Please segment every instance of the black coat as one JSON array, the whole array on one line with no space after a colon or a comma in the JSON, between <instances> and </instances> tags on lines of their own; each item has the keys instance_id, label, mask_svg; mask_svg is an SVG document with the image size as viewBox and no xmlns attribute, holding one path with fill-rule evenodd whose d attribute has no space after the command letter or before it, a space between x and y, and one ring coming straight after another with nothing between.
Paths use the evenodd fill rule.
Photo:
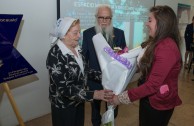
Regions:
<instances>
[{"instance_id":1,"label":"black coat","mask_svg":"<svg viewBox=\"0 0 194 126\"><path fill-rule=\"evenodd\" d=\"M88 68L83 56L81 50L79 50L79 54L82 55L83 64L84 70L84 74L82 73L80 68L77 62L76 61L74 56L69 54L63 55L61 50L57 44L55 44L50 50L48 54L46 65L48 70L49 70L50 83L49 92L49 98L51 102L51 104L58 108L66 108L72 106L76 106L81 103L87 101L92 101L93 99L93 93L95 92L87 90L87 78L91 79L95 81L100 81L101 79L101 73L100 71L96 71L89 69Z\"/></svg>"},{"instance_id":2,"label":"black coat","mask_svg":"<svg viewBox=\"0 0 194 126\"><path fill-rule=\"evenodd\" d=\"M188 24L186 28L184 36L186 44L187 43L192 43L193 41L193 30L194 32L193 27L193 23L189 24Z\"/></svg>"}]
</instances>

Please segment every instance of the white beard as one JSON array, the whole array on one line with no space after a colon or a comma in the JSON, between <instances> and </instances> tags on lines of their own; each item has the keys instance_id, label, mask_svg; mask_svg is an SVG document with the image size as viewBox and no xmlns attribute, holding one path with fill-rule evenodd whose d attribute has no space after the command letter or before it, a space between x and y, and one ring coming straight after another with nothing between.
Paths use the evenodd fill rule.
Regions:
<instances>
[{"instance_id":1,"label":"white beard","mask_svg":"<svg viewBox=\"0 0 194 126\"><path fill-rule=\"evenodd\" d=\"M102 33L102 30L105 31L106 35L106 39L107 38L110 45L112 45L114 35L113 31L113 27L112 23L108 26L107 27L102 29L100 25L96 22L95 29L96 33Z\"/></svg>"}]
</instances>

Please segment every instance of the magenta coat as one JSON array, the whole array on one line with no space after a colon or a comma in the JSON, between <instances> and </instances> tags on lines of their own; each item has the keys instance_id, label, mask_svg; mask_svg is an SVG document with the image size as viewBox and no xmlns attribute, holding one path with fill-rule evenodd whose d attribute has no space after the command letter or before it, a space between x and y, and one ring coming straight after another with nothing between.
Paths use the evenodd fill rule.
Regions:
<instances>
[{"instance_id":1,"label":"magenta coat","mask_svg":"<svg viewBox=\"0 0 194 126\"><path fill-rule=\"evenodd\" d=\"M144 84L136 88L130 89L128 90L128 94L129 98L132 102L147 96L149 99L150 103L152 107L158 110L166 110L174 108L176 106L181 104L182 102L179 96L178 95L178 79L181 68L181 55L179 50L175 42L171 38L167 38L159 42L155 49L154 55L154 59L151 71ZM169 89L170 90L164 93L160 91L163 85L167 85Z\"/></svg>"}]
</instances>

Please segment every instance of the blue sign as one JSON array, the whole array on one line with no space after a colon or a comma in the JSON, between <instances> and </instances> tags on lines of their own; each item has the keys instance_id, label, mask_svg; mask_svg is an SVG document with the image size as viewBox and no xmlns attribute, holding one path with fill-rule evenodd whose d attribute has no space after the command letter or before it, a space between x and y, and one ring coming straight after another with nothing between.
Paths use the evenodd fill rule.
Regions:
<instances>
[{"instance_id":1,"label":"blue sign","mask_svg":"<svg viewBox=\"0 0 194 126\"><path fill-rule=\"evenodd\" d=\"M23 15L14 15L0 14L0 83L6 82L12 80L26 76L36 73L38 73L37 72L13 46L15 38L21 22Z\"/></svg>"}]
</instances>

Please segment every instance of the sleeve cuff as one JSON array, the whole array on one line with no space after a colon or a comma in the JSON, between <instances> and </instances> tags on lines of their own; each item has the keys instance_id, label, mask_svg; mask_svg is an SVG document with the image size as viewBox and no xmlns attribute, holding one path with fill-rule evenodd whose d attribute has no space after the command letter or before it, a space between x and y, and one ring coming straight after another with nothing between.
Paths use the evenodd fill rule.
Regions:
<instances>
[{"instance_id":1,"label":"sleeve cuff","mask_svg":"<svg viewBox=\"0 0 194 126\"><path fill-rule=\"evenodd\" d=\"M118 100L121 102L119 103L126 104L130 104L131 102L128 96L128 91L124 91L124 92L118 95Z\"/></svg>"},{"instance_id":2,"label":"sleeve cuff","mask_svg":"<svg viewBox=\"0 0 194 126\"><path fill-rule=\"evenodd\" d=\"M87 101L92 101L93 99L94 92L93 91L89 91L85 93L87 93Z\"/></svg>"}]
</instances>

